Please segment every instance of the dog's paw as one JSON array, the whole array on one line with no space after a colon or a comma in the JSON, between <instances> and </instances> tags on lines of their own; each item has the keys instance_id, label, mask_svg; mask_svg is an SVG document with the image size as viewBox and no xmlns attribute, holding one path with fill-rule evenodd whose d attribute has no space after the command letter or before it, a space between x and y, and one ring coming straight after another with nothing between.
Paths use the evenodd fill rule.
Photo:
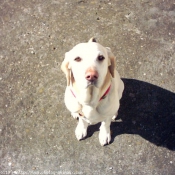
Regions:
<instances>
[{"instance_id":1,"label":"dog's paw","mask_svg":"<svg viewBox=\"0 0 175 175\"><path fill-rule=\"evenodd\" d=\"M103 146L110 143L111 139L111 137L110 130L108 133L105 129L101 129L99 135L99 141L101 145L102 146Z\"/></svg>"},{"instance_id":2,"label":"dog's paw","mask_svg":"<svg viewBox=\"0 0 175 175\"><path fill-rule=\"evenodd\" d=\"M80 124L78 124L75 130L75 133L77 140L80 140L84 138L85 136L86 138L87 132L87 128Z\"/></svg>"},{"instance_id":3,"label":"dog's paw","mask_svg":"<svg viewBox=\"0 0 175 175\"><path fill-rule=\"evenodd\" d=\"M74 114L72 111L71 115L74 119L78 119L80 117L79 113L75 112Z\"/></svg>"},{"instance_id":4,"label":"dog's paw","mask_svg":"<svg viewBox=\"0 0 175 175\"><path fill-rule=\"evenodd\" d=\"M112 120L115 120L117 117L115 114L112 118Z\"/></svg>"},{"instance_id":5,"label":"dog's paw","mask_svg":"<svg viewBox=\"0 0 175 175\"><path fill-rule=\"evenodd\" d=\"M118 111L112 118L112 120L116 120L116 119L118 115Z\"/></svg>"}]
</instances>

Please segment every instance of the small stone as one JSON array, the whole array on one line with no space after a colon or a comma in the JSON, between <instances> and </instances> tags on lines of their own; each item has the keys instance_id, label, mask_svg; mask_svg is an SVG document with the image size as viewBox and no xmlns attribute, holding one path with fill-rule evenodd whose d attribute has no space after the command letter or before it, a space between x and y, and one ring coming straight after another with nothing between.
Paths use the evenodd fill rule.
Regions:
<instances>
[{"instance_id":1,"label":"small stone","mask_svg":"<svg viewBox=\"0 0 175 175\"><path fill-rule=\"evenodd\" d=\"M114 167L109 167L109 170L112 170L113 168Z\"/></svg>"}]
</instances>

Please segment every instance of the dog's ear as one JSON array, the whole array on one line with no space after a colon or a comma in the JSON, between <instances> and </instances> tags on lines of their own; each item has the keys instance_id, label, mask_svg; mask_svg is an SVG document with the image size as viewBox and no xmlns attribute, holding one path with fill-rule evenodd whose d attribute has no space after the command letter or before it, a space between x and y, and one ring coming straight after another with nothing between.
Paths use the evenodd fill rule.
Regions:
<instances>
[{"instance_id":1,"label":"dog's ear","mask_svg":"<svg viewBox=\"0 0 175 175\"><path fill-rule=\"evenodd\" d=\"M69 52L66 52L65 55L65 57L61 65L61 70L65 73L67 81L67 86L69 86L70 85L71 75L70 63Z\"/></svg>"},{"instance_id":2,"label":"dog's ear","mask_svg":"<svg viewBox=\"0 0 175 175\"><path fill-rule=\"evenodd\" d=\"M95 38L93 36L91 39L90 38L88 42L97 42Z\"/></svg>"},{"instance_id":3,"label":"dog's ear","mask_svg":"<svg viewBox=\"0 0 175 175\"><path fill-rule=\"evenodd\" d=\"M115 57L113 53L112 53L110 48L108 47L106 47L108 55L108 67L109 71L113 78L114 78L115 74L115 68L116 66L115 61Z\"/></svg>"}]
</instances>

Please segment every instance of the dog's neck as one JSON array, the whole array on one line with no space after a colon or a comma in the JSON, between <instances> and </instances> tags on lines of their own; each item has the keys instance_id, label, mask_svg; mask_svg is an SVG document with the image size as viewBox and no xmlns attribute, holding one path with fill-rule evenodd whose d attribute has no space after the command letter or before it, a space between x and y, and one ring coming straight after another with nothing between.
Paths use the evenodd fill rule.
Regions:
<instances>
[{"instance_id":1,"label":"dog's neck","mask_svg":"<svg viewBox=\"0 0 175 175\"><path fill-rule=\"evenodd\" d=\"M88 88L81 90L77 87L77 85L75 81L72 81L72 83L71 87L73 91L74 95L78 100L78 101L82 106L84 105L88 105L92 106L97 107L100 99L102 99L102 98L106 92L109 88L111 83L111 75L108 70L105 79L102 86L99 88L98 88L94 86L89 86Z\"/></svg>"}]
</instances>

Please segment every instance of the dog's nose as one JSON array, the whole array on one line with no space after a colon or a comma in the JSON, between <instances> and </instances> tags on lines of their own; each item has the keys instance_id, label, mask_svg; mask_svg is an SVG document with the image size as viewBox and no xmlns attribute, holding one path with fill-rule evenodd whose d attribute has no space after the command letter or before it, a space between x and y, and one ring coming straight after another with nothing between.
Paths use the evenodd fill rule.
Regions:
<instances>
[{"instance_id":1,"label":"dog's nose","mask_svg":"<svg viewBox=\"0 0 175 175\"><path fill-rule=\"evenodd\" d=\"M94 70L88 70L85 75L86 80L93 82L94 81L98 79L98 72Z\"/></svg>"}]
</instances>

